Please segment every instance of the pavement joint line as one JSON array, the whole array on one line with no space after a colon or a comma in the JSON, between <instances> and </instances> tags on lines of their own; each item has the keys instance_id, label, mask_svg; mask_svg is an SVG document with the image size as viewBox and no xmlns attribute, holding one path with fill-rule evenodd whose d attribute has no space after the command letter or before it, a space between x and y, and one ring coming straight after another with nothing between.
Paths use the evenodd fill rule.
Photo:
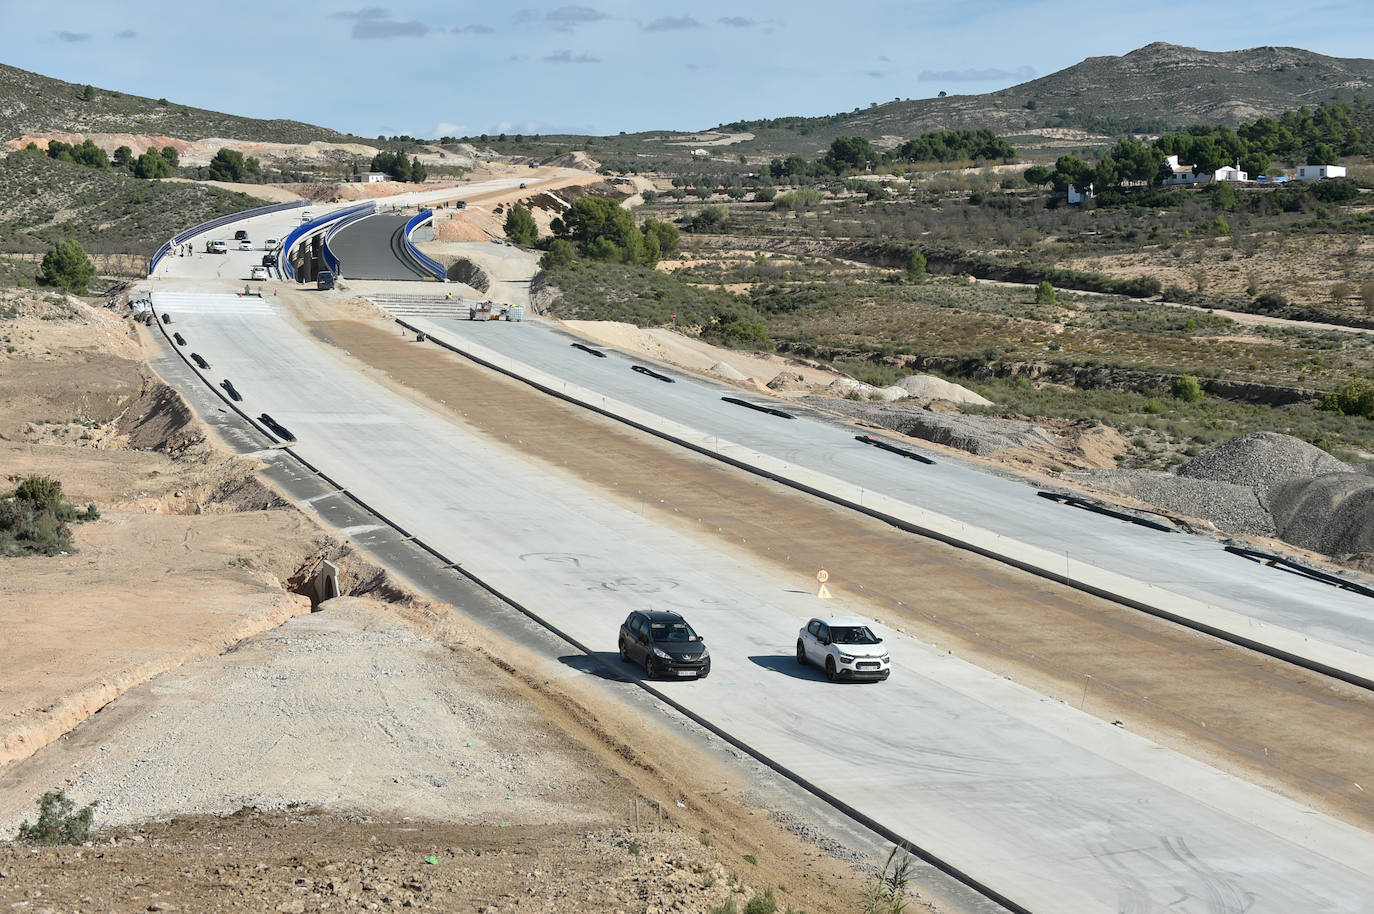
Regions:
<instances>
[{"instance_id":1,"label":"pavement joint line","mask_svg":"<svg viewBox=\"0 0 1374 914\"><path fill-rule=\"evenodd\" d=\"M878 493L866 492L857 486L819 472L805 471L812 481L803 481L796 469L781 459L741 446L556 377L467 339L459 346L443 339L453 336L431 321L425 329L395 316L394 322L415 333L424 332L433 343L540 391L713 459L869 516L916 535L928 537L1233 644L1374 692L1374 658L1287 628L1173 592L1079 561L1084 571L1072 577L1062 555ZM1129 595L1131 589L1155 596L1154 601ZM1158 594L1170 597L1175 606L1162 606ZM852 488L857 495L838 494ZM724 454L725 447L739 456Z\"/></svg>"},{"instance_id":2,"label":"pavement joint line","mask_svg":"<svg viewBox=\"0 0 1374 914\"><path fill-rule=\"evenodd\" d=\"M901 835L808 780L718 725L692 711L643 679L635 677L632 681L647 693L715 736L723 740L871 831L985 898L1003 907L1011 914L1035 914L1031 910L1015 902L958 867ZM441 570L452 570L502 604L511 608L581 653L600 669L623 678L623 672L609 663L595 650L453 561L356 496L345 491L288 446L283 451L313 472L315 476L333 486L362 509L402 537L400 543L420 550L439 561ZM223 399L223 394L178 351L182 359L202 383ZM257 427L246 414L235 408L236 415ZM176 350L164 329L164 337L169 347Z\"/></svg>"}]
</instances>

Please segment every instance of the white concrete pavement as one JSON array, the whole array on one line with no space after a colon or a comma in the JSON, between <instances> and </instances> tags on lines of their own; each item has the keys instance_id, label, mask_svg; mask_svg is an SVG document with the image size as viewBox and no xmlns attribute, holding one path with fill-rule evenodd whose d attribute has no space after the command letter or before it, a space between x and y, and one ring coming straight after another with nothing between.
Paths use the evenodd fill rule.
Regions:
<instances>
[{"instance_id":1,"label":"white concrete pavement","mask_svg":"<svg viewBox=\"0 0 1374 914\"><path fill-rule=\"evenodd\" d=\"M629 370L641 361L601 345L608 358L594 358L570 345L577 338L534 318L520 323L470 321L456 318L416 317L407 321L433 336L587 404L661 430L702 447L990 551L1042 567L1052 576L1089 585L1374 682L1374 599L1228 554L1217 541L1202 537L1160 532L1037 497L1031 485L992 475L943 455L931 467L855 442L856 427L812 417L807 410L684 373L669 371L677 383L665 384ZM786 421L722 402L722 395L768 403L798 416Z\"/></svg>"},{"instance_id":2,"label":"white concrete pavement","mask_svg":"<svg viewBox=\"0 0 1374 914\"><path fill-rule=\"evenodd\" d=\"M796 627L820 607L804 582L776 579L702 543L666 530L567 477L556 477L371 381L346 356L302 336L269 299L156 292L155 305L176 315L176 327L210 364L206 380L233 379L250 414L267 411L298 435L301 455L470 571L575 637L612 656L617 624L630 609L649 607L682 611L706 636L714 657L713 675L705 681L662 684L675 700L878 822L944 858L1024 907L1037 912L1356 912L1370 909L1374 848L1369 835L1059 704L894 632L886 631L895 661L892 680L875 686L835 686L791 658Z\"/></svg>"}]
</instances>

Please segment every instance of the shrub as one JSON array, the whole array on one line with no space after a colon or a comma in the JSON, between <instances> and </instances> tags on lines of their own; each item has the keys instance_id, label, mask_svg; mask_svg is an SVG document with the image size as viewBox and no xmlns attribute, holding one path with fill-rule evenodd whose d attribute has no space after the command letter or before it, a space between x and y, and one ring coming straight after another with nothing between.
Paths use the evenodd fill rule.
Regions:
<instances>
[{"instance_id":1,"label":"shrub","mask_svg":"<svg viewBox=\"0 0 1374 914\"><path fill-rule=\"evenodd\" d=\"M567 239L555 238L550 242L546 252L539 261L540 269L549 270L572 264L577 259L575 247Z\"/></svg>"},{"instance_id":2,"label":"shrub","mask_svg":"<svg viewBox=\"0 0 1374 914\"><path fill-rule=\"evenodd\" d=\"M74 294L85 294L88 285L95 273L95 266L80 245L72 240L64 240L56 243L45 255L41 264L40 278L43 283L58 286Z\"/></svg>"},{"instance_id":3,"label":"shrub","mask_svg":"<svg viewBox=\"0 0 1374 914\"><path fill-rule=\"evenodd\" d=\"M1374 312L1374 281L1369 281L1364 283L1360 287L1360 297L1367 311Z\"/></svg>"},{"instance_id":4,"label":"shrub","mask_svg":"<svg viewBox=\"0 0 1374 914\"><path fill-rule=\"evenodd\" d=\"M743 914L777 914L777 902L771 886L762 893L755 893L744 907Z\"/></svg>"},{"instance_id":5,"label":"shrub","mask_svg":"<svg viewBox=\"0 0 1374 914\"><path fill-rule=\"evenodd\" d=\"M1206 395L1195 377L1185 375L1175 379L1171 386L1171 392L1174 398L1190 403L1200 401Z\"/></svg>"},{"instance_id":6,"label":"shrub","mask_svg":"<svg viewBox=\"0 0 1374 914\"><path fill-rule=\"evenodd\" d=\"M1256 298L1256 304L1266 309L1275 310L1286 308L1288 305L1288 301L1281 293L1275 292L1267 292L1260 295Z\"/></svg>"},{"instance_id":7,"label":"shrub","mask_svg":"<svg viewBox=\"0 0 1374 914\"><path fill-rule=\"evenodd\" d=\"M1056 292L1052 284L1047 280L1042 280L1038 285L1036 289L1035 302L1039 305L1053 305L1057 304L1057 297Z\"/></svg>"},{"instance_id":8,"label":"shrub","mask_svg":"<svg viewBox=\"0 0 1374 914\"><path fill-rule=\"evenodd\" d=\"M1336 393L1327 395L1322 401L1321 408L1326 411L1337 412L1343 415L1367 418L1374 418L1374 386L1362 381L1353 381L1340 388Z\"/></svg>"},{"instance_id":9,"label":"shrub","mask_svg":"<svg viewBox=\"0 0 1374 914\"><path fill-rule=\"evenodd\" d=\"M31 826L26 819L21 825L16 839L22 843L45 846L82 844L88 840L95 810L92 805L85 806L78 812L74 812L75 804L67 798L63 790L46 792L39 800L39 814L37 822Z\"/></svg>"}]
</instances>

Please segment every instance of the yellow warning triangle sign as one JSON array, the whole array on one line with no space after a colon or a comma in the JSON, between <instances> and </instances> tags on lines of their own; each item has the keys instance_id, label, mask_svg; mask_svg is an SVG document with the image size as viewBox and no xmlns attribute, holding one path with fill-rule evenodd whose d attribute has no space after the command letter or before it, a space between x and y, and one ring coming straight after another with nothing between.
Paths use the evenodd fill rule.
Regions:
<instances>
[{"instance_id":1,"label":"yellow warning triangle sign","mask_svg":"<svg viewBox=\"0 0 1374 914\"><path fill-rule=\"evenodd\" d=\"M832 599L832 596L825 583L820 583L817 596L821 599Z\"/></svg>"}]
</instances>

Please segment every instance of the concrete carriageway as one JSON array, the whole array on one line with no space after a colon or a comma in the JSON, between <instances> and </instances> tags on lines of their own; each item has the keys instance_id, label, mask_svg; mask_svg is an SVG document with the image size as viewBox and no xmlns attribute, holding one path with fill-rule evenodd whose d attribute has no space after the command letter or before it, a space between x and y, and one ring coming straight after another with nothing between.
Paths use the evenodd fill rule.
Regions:
<instances>
[{"instance_id":1,"label":"concrete carriageway","mask_svg":"<svg viewBox=\"0 0 1374 914\"><path fill-rule=\"evenodd\" d=\"M542 613L558 629L614 664L615 627L629 609L651 603L685 612L708 637L716 663L710 680L659 685L680 707L741 740L825 793L960 868L1026 910L1045 912L1149 911L1218 912L1364 911L1373 888L1374 856L1366 833L1092 718L884 626L896 669L892 680L877 688L836 688L789 657L796 626L816 609L815 596L784 576L652 519L570 477L531 466L511 449L370 380L345 355L312 342L271 300L155 293L155 306L171 311L192 344L216 366L207 383L227 375L245 392L247 413L269 412L299 437L295 452L509 597Z\"/></svg>"}]
</instances>

